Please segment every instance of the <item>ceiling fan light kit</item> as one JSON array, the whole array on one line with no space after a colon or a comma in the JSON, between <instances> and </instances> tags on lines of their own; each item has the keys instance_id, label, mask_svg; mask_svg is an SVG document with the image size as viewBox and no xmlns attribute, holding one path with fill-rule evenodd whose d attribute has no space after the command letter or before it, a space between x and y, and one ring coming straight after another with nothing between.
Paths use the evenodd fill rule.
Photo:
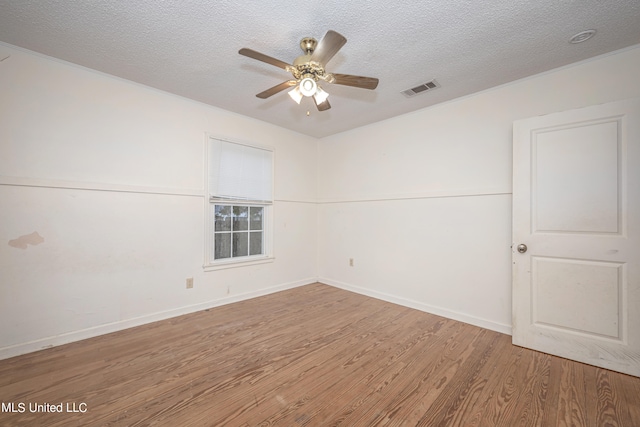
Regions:
<instances>
[{"instance_id":1,"label":"ceiling fan light kit","mask_svg":"<svg viewBox=\"0 0 640 427\"><path fill-rule=\"evenodd\" d=\"M292 90L288 92L288 93L293 100L299 105L303 97L302 91L301 93L299 86L297 86Z\"/></svg>"},{"instance_id":2,"label":"ceiling fan light kit","mask_svg":"<svg viewBox=\"0 0 640 427\"><path fill-rule=\"evenodd\" d=\"M316 102L318 104L324 103L327 99L329 95L326 91L324 91L318 84L315 94L313 95Z\"/></svg>"},{"instance_id":3,"label":"ceiling fan light kit","mask_svg":"<svg viewBox=\"0 0 640 427\"><path fill-rule=\"evenodd\" d=\"M317 88L317 84L313 77L309 76L302 79L299 84L300 91L303 95L308 97L314 95L316 92Z\"/></svg>"},{"instance_id":4,"label":"ceiling fan light kit","mask_svg":"<svg viewBox=\"0 0 640 427\"><path fill-rule=\"evenodd\" d=\"M294 79L279 84L256 95L260 99L265 99L295 85L292 91L288 92L290 96L299 105L303 96L312 97L319 111L325 111L331 108L328 99L329 94L320 87L318 83L321 80L330 84L337 84L372 90L376 88L379 80L375 78L343 74L334 74L325 72L325 66L347 41L345 37L334 31L329 30L318 44L316 39L310 37L302 38L300 46L304 53L293 61L293 65L287 63L247 48L240 49L239 54L279 67L292 74Z\"/></svg>"}]
</instances>

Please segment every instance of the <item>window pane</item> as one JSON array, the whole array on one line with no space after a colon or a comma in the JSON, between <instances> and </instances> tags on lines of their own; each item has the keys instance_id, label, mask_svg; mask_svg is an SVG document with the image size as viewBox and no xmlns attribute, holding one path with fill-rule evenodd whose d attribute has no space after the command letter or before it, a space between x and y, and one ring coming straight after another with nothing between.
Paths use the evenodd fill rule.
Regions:
<instances>
[{"instance_id":1,"label":"window pane","mask_svg":"<svg viewBox=\"0 0 640 427\"><path fill-rule=\"evenodd\" d=\"M231 257L231 233L215 233L214 236L215 243L214 246L214 259L222 259Z\"/></svg>"},{"instance_id":2,"label":"window pane","mask_svg":"<svg viewBox=\"0 0 640 427\"><path fill-rule=\"evenodd\" d=\"M250 249L249 247L250 252L249 255L258 255L263 254L262 245L262 232L251 232L250 235Z\"/></svg>"},{"instance_id":3,"label":"window pane","mask_svg":"<svg viewBox=\"0 0 640 427\"><path fill-rule=\"evenodd\" d=\"M248 206L233 206L233 231L237 231L248 230Z\"/></svg>"},{"instance_id":4,"label":"window pane","mask_svg":"<svg viewBox=\"0 0 640 427\"><path fill-rule=\"evenodd\" d=\"M231 231L231 206L215 205L214 221L215 223L215 231Z\"/></svg>"},{"instance_id":5,"label":"window pane","mask_svg":"<svg viewBox=\"0 0 640 427\"><path fill-rule=\"evenodd\" d=\"M263 229L262 225L263 221L263 214L264 208L260 207L250 207L250 230L261 230Z\"/></svg>"},{"instance_id":6,"label":"window pane","mask_svg":"<svg viewBox=\"0 0 640 427\"><path fill-rule=\"evenodd\" d=\"M240 233L233 232L233 257L248 256L248 232L238 232Z\"/></svg>"}]
</instances>

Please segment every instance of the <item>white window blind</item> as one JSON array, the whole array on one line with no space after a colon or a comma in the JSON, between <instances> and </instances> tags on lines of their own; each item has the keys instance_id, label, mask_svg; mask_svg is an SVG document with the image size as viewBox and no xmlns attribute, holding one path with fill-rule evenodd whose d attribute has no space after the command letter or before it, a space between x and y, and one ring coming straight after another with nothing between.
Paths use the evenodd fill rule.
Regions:
<instances>
[{"instance_id":1,"label":"white window blind","mask_svg":"<svg viewBox=\"0 0 640 427\"><path fill-rule=\"evenodd\" d=\"M244 145L216 139L210 137L209 158L209 188L211 200L244 200L271 203L273 199L272 183L273 151Z\"/></svg>"}]
</instances>

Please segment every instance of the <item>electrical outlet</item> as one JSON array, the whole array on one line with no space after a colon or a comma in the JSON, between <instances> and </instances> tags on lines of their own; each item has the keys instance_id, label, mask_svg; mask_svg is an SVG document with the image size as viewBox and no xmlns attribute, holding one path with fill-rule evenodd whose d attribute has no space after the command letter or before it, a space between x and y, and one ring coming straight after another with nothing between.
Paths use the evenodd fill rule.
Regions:
<instances>
[{"instance_id":1,"label":"electrical outlet","mask_svg":"<svg viewBox=\"0 0 640 427\"><path fill-rule=\"evenodd\" d=\"M189 289L193 288L193 278L187 278L186 281L186 288Z\"/></svg>"},{"instance_id":2,"label":"electrical outlet","mask_svg":"<svg viewBox=\"0 0 640 427\"><path fill-rule=\"evenodd\" d=\"M354 265L354 260L355 259L351 258L349 260L349 266L353 267Z\"/></svg>"}]
</instances>

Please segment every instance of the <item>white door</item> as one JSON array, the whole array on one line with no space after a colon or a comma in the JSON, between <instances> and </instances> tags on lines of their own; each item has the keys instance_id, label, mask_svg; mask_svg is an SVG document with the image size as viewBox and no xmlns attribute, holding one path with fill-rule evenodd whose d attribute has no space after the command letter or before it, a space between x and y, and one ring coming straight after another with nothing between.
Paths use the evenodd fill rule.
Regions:
<instances>
[{"instance_id":1,"label":"white door","mask_svg":"<svg viewBox=\"0 0 640 427\"><path fill-rule=\"evenodd\" d=\"M640 99L633 99L522 120L514 123L513 220L513 344L640 377Z\"/></svg>"}]
</instances>

